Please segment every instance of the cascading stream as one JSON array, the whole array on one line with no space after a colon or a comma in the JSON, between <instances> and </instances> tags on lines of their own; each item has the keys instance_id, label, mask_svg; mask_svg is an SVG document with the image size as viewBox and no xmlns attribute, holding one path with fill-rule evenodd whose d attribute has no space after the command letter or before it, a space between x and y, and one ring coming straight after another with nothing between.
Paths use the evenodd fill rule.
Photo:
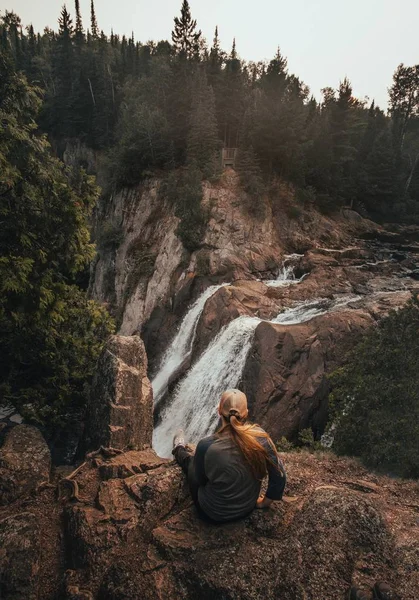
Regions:
<instances>
[{"instance_id":1,"label":"cascading stream","mask_svg":"<svg viewBox=\"0 0 419 600\"><path fill-rule=\"evenodd\" d=\"M174 431L179 428L184 429L188 442L195 443L215 430L218 419L216 408L222 392L238 385L251 347L255 329L262 320L256 317L242 316L231 322L219 332L205 351L179 384L168 407L162 412L161 419L154 432L153 445L159 456L170 456ZM359 297L350 296L333 301L329 299L320 299L308 302L301 302L294 307L285 310L270 322L289 325L306 322L331 310L337 310L350 302L356 301Z\"/></svg>"},{"instance_id":2,"label":"cascading stream","mask_svg":"<svg viewBox=\"0 0 419 600\"><path fill-rule=\"evenodd\" d=\"M155 405L157 405L167 390L171 378L191 353L195 336L196 328L206 302L214 293L224 285L229 284L213 285L206 289L191 307L182 321L178 332L170 345L163 358L161 367L152 381L152 385Z\"/></svg>"},{"instance_id":3,"label":"cascading stream","mask_svg":"<svg viewBox=\"0 0 419 600\"><path fill-rule=\"evenodd\" d=\"M207 349L178 386L170 404L163 412L160 422L154 430L153 447L160 456L170 456L174 431L179 428L184 429L189 442L195 443L209 432L213 431L218 419L216 411L217 404L223 391L227 389L236 387L239 382L251 344L254 332L261 320L255 317L242 316L236 319L223 328L210 344Z\"/></svg>"},{"instance_id":4,"label":"cascading stream","mask_svg":"<svg viewBox=\"0 0 419 600\"><path fill-rule=\"evenodd\" d=\"M295 284L299 283L305 278L307 274L302 275L298 280L295 276L295 269L296 265L299 261L303 255L297 254L291 254L285 256L284 260L278 274L277 279L273 280L263 281L269 287L284 287Z\"/></svg>"}]
</instances>

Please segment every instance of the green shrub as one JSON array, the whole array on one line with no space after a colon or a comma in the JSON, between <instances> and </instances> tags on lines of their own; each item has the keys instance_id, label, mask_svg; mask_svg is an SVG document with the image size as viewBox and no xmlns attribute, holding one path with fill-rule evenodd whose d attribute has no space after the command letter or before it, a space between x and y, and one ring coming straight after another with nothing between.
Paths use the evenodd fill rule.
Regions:
<instances>
[{"instance_id":1,"label":"green shrub","mask_svg":"<svg viewBox=\"0 0 419 600\"><path fill-rule=\"evenodd\" d=\"M315 441L313 432L311 428L307 428L300 431L298 435L299 446L303 448L307 449L311 451L321 450L323 449L319 441Z\"/></svg>"},{"instance_id":2,"label":"green shrub","mask_svg":"<svg viewBox=\"0 0 419 600\"><path fill-rule=\"evenodd\" d=\"M128 272L127 279L124 290L124 306L134 292L141 278L148 278L153 274L156 260L156 254L145 244L140 240L135 240L130 246L127 251L126 259L127 259Z\"/></svg>"},{"instance_id":3,"label":"green shrub","mask_svg":"<svg viewBox=\"0 0 419 600\"><path fill-rule=\"evenodd\" d=\"M97 245L100 250L116 250L123 240L124 236L124 232L121 224L113 221L105 221L101 226L101 227L97 234Z\"/></svg>"},{"instance_id":4,"label":"green shrub","mask_svg":"<svg viewBox=\"0 0 419 600\"><path fill-rule=\"evenodd\" d=\"M276 446L278 452L290 452L294 450L295 450L295 445L291 442L284 436L283 436L277 441Z\"/></svg>"},{"instance_id":5,"label":"green shrub","mask_svg":"<svg viewBox=\"0 0 419 600\"><path fill-rule=\"evenodd\" d=\"M297 220L303 215L302 211L299 207L295 205L292 205L287 207L285 211L287 216L290 220Z\"/></svg>"},{"instance_id":6,"label":"green shrub","mask_svg":"<svg viewBox=\"0 0 419 600\"><path fill-rule=\"evenodd\" d=\"M202 172L193 164L178 172L171 172L162 184L160 188L160 194L168 200L174 206L175 214L180 220L176 233L181 240L185 248L191 252L197 250L201 245L204 237L209 216L208 210L202 208L202 199L203 195L202 186Z\"/></svg>"},{"instance_id":7,"label":"green shrub","mask_svg":"<svg viewBox=\"0 0 419 600\"><path fill-rule=\"evenodd\" d=\"M28 84L22 74L14 72L9 60L0 49L0 123L0 209L1 219L0 254L0 399L15 406L23 416L52 430L80 415L86 401L88 386L104 341L114 329L106 310L91 299L75 284L95 255L94 246L90 243L89 218L100 193L92 178L82 171L69 170L53 155L46 138L37 131L36 124L40 103L37 90Z\"/></svg>"},{"instance_id":8,"label":"green shrub","mask_svg":"<svg viewBox=\"0 0 419 600\"><path fill-rule=\"evenodd\" d=\"M419 477L418 449L419 429L419 305L417 300L412 300L408 306L396 312L392 312L375 328L369 331L349 357L347 364L335 372L331 377L333 388L330 400L331 421L336 425L334 448L338 453L360 457L367 465L403 476Z\"/></svg>"}]
</instances>

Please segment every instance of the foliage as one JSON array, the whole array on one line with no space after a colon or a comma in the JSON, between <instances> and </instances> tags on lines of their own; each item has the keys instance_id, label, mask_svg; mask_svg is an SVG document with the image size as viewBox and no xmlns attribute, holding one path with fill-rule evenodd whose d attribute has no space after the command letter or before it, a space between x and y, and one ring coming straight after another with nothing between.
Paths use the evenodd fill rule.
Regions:
<instances>
[{"instance_id":1,"label":"foliage","mask_svg":"<svg viewBox=\"0 0 419 600\"><path fill-rule=\"evenodd\" d=\"M301 208L294 204L293 205L287 206L285 210L287 217L291 220L299 220L302 215L303 214Z\"/></svg>"},{"instance_id":2,"label":"foliage","mask_svg":"<svg viewBox=\"0 0 419 600\"><path fill-rule=\"evenodd\" d=\"M187 156L188 162L194 164L207 176L212 176L211 168L214 157L220 162L219 150L220 148L220 142L218 136L214 94L212 88L208 86L205 71L197 73L194 88L194 99L190 121L190 127L187 140Z\"/></svg>"},{"instance_id":3,"label":"foliage","mask_svg":"<svg viewBox=\"0 0 419 600\"><path fill-rule=\"evenodd\" d=\"M312 451L319 450L323 450L320 442L314 439L314 435L311 428L307 428L300 431L298 435L299 446L308 450Z\"/></svg>"},{"instance_id":4,"label":"foliage","mask_svg":"<svg viewBox=\"0 0 419 600\"><path fill-rule=\"evenodd\" d=\"M289 72L287 60L278 49L271 61L254 63L241 60L234 40L230 53L222 50L217 27L211 47L207 48L187 0L182 0L180 15L175 18L171 41L141 43L113 32L109 38L100 30L92 1L90 31L85 33L77 0L74 18L63 8L59 16L58 32L47 28L38 35L31 26L25 31L18 16L6 11L0 22L0 43L11 51L16 68L25 72L30 81L42 88L45 98L40 127L55 140L58 149L63 148L65 140L75 137L93 148L105 149L108 155L107 188L110 192L116 187L135 185L150 175L194 164L206 178L217 178L219 139L228 148L240 148L239 167L243 187L248 191L249 209L257 217L263 214L263 206L258 200L266 183L276 177L294 184L300 191L309 190L314 206L325 213L334 213L347 205L377 220L419 221L419 66L398 65L389 92L389 114L354 97L350 81L345 78L335 87L325 86L321 103L312 98L307 87L295 74Z\"/></svg>"},{"instance_id":5,"label":"foliage","mask_svg":"<svg viewBox=\"0 0 419 600\"><path fill-rule=\"evenodd\" d=\"M301 452L303 451L312 453L318 451L322 451L326 450L321 445L320 441L315 440L313 432L311 428L301 430L298 434L298 442L295 444L287 439L284 435L276 442L276 447L279 452Z\"/></svg>"},{"instance_id":6,"label":"foliage","mask_svg":"<svg viewBox=\"0 0 419 600\"><path fill-rule=\"evenodd\" d=\"M236 167L240 177L240 181L243 188L248 195L248 201L246 205L249 213L258 218L263 218L265 214L263 196L265 192L265 186L263 180L262 173L256 156L252 146L248 148L239 149Z\"/></svg>"},{"instance_id":7,"label":"foliage","mask_svg":"<svg viewBox=\"0 0 419 600\"><path fill-rule=\"evenodd\" d=\"M174 49L182 59L198 58L199 54L201 31L197 31L197 22L191 16L189 4L187 0L183 0L181 10L181 14L180 18L176 17L174 20L175 25L172 34L172 38Z\"/></svg>"},{"instance_id":8,"label":"foliage","mask_svg":"<svg viewBox=\"0 0 419 600\"><path fill-rule=\"evenodd\" d=\"M123 240L124 233L121 224L111 221L105 221L101 226L101 227L97 234L97 243L100 250L113 250L117 248Z\"/></svg>"},{"instance_id":9,"label":"foliage","mask_svg":"<svg viewBox=\"0 0 419 600\"><path fill-rule=\"evenodd\" d=\"M277 441L276 446L278 452L282 452L282 453L294 451L295 449L295 445L291 442L284 436L283 436Z\"/></svg>"},{"instance_id":10,"label":"foliage","mask_svg":"<svg viewBox=\"0 0 419 600\"><path fill-rule=\"evenodd\" d=\"M202 173L194 164L177 173L172 172L167 178L161 187L160 194L168 200L175 208L175 214L180 220L176 232L186 249L192 252L200 248L206 229L208 218L208 211L201 206L203 194L202 187Z\"/></svg>"},{"instance_id":11,"label":"foliage","mask_svg":"<svg viewBox=\"0 0 419 600\"><path fill-rule=\"evenodd\" d=\"M351 354L346 365L335 372L332 377L333 390L330 397L331 413L331 422L335 423L336 429L334 448L337 452L359 457L370 466L404 476L419 477L418 451L419 427L419 373L418 366L419 344L419 300L413 300L408 306L397 312L392 312L376 328L369 332Z\"/></svg>"},{"instance_id":12,"label":"foliage","mask_svg":"<svg viewBox=\"0 0 419 600\"><path fill-rule=\"evenodd\" d=\"M112 323L103 308L88 299L75 285L76 277L93 258L95 248L91 245L87 221L99 193L92 179L82 172L69 172L58 159L52 157L46 137L38 135L35 121L40 107L39 90L28 85L23 75L16 74L6 52L0 50L0 77L2 84L0 96L0 220L2 225L0 244L0 398L11 403L25 415L47 425L63 421L68 413L79 411L84 403L86 388L103 341L112 329Z\"/></svg>"}]
</instances>

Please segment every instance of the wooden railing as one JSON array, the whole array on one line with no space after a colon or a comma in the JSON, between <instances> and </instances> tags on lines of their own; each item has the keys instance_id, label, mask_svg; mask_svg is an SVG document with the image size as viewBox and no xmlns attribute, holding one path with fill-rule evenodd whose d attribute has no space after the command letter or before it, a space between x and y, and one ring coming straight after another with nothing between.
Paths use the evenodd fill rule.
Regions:
<instances>
[{"instance_id":1,"label":"wooden railing","mask_svg":"<svg viewBox=\"0 0 419 600\"><path fill-rule=\"evenodd\" d=\"M236 157L237 153L237 148L223 148L222 151L222 164L223 168L230 166L234 168L235 166Z\"/></svg>"}]
</instances>

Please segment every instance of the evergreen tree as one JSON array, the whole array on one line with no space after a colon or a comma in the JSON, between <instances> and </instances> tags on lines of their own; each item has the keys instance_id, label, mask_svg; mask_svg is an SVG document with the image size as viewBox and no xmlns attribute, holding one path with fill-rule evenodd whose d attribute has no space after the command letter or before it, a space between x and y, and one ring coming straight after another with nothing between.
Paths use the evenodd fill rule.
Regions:
<instances>
[{"instance_id":1,"label":"evergreen tree","mask_svg":"<svg viewBox=\"0 0 419 600\"><path fill-rule=\"evenodd\" d=\"M340 84L337 98L330 106L330 122L333 150L333 161L331 171L333 192L338 205L353 202L355 188L354 183L354 167L357 155L356 146L356 135L359 131L357 122L358 114L356 110L360 103L352 96L352 86L346 77Z\"/></svg>"},{"instance_id":2,"label":"evergreen tree","mask_svg":"<svg viewBox=\"0 0 419 600\"><path fill-rule=\"evenodd\" d=\"M199 57L199 46L201 35L202 35L201 30L197 30L197 21L192 19L188 0L183 0L180 18L176 17L174 19L175 26L172 32L172 41L176 52L181 59L190 59Z\"/></svg>"},{"instance_id":3,"label":"evergreen tree","mask_svg":"<svg viewBox=\"0 0 419 600\"><path fill-rule=\"evenodd\" d=\"M393 204L396 200L397 196L397 185L396 162L390 132L386 130L376 137L369 154L365 161L363 186L361 189L360 199L365 205L371 215L385 216L390 214L394 208Z\"/></svg>"},{"instance_id":4,"label":"evergreen tree","mask_svg":"<svg viewBox=\"0 0 419 600\"><path fill-rule=\"evenodd\" d=\"M209 165L213 164L214 159L219 153L220 144L218 136L218 130L216 118L215 101L214 94L212 88L208 86L205 72L201 71L197 75L195 80L193 101L187 145L187 158L189 162L193 162L206 176ZM218 155L218 163L221 159Z\"/></svg>"},{"instance_id":5,"label":"evergreen tree","mask_svg":"<svg viewBox=\"0 0 419 600\"><path fill-rule=\"evenodd\" d=\"M332 392L329 401L336 432L333 448L337 453L360 457L367 465L406 477L418 477L417 442L419 434L419 372L417 366L417 359L419 351L419 307L417 301L412 301L408 306L397 312L393 312L376 327L371 328L348 357L344 367L337 370L332 377Z\"/></svg>"},{"instance_id":6,"label":"evergreen tree","mask_svg":"<svg viewBox=\"0 0 419 600\"><path fill-rule=\"evenodd\" d=\"M209 84L213 87L214 90L221 85L221 81L222 69L226 57L225 52L221 49L218 32L218 27L216 27L214 35L213 44L210 50L209 57L207 63L207 72Z\"/></svg>"},{"instance_id":7,"label":"evergreen tree","mask_svg":"<svg viewBox=\"0 0 419 600\"><path fill-rule=\"evenodd\" d=\"M84 32L82 23L82 19L81 15L80 10L79 0L75 0L75 11L76 15L75 32L75 36L76 42L79 46L83 43L84 39Z\"/></svg>"},{"instance_id":8,"label":"evergreen tree","mask_svg":"<svg viewBox=\"0 0 419 600\"><path fill-rule=\"evenodd\" d=\"M236 164L236 169L240 177L240 181L244 190L248 193L249 198L246 204L247 208L252 215L258 218L264 216L264 206L262 197L265 190L262 174L257 157L252 146L239 149Z\"/></svg>"},{"instance_id":9,"label":"evergreen tree","mask_svg":"<svg viewBox=\"0 0 419 600\"><path fill-rule=\"evenodd\" d=\"M42 122L56 135L62 137L69 137L75 134L72 128L72 122L74 115L72 111L73 89L75 76L74 69L73 26L71 18L64 4L59 19L59 29L52 57L52 74L54 82L52 92L52 97L45 107L43 115L46 120Z\"/></svg>"},{"instance_id":10,"label":"evergreen tree","mask_svg":"<svg viewBox=\"0 0 419 600\"><path fill-rule=\"evenodd\" d=\"M69 173L58 160L52 157L47 139L37 133L35 121L40 103L37 89L30 87L24 77L15 73L8 58L2 50L0 54L0 78L2 82L0 93L0 169L2 176L0 183L0 218L2 225L0 250L0 397L12 404L27 418L46 425L58 425L81 411L86 401L86 386L90 379L103 341L111 332L111 323L104 310L86 296L74 283L78 273L85 269L95 252L89 241L88 219L98 195L98 189L84 173Z\"/></svg>"},{"instance_id":11,"label":"evergreen tree","mask_svg":"<svg viewBox=\"0 0 419 600\"><path fill-rule=\"evenodd\" d=\"M99 33L94 4L94 0L91 0L91 34L93 39L95 40L99 37Z\"/></svg>"},{"instance_id":12,"label":"evergreen tree","mask_svg":"<svg viewBox=\"0 0 419 600\"><path fill-rule=\"evenodd\" d=\"M393 124L393 133L395 146L400 156L402 151L405 138L411 119L419 115L419 65L411 67L405 67L402 63L394 73L393 80L393 84L389 91L390 103L390 112L392 116Z\"/></svg>"},{"instance_id":13,"label":"evergreen tree","mask_svg":"<svg viewBox=\"0 0 419 600\"><path fill-rule=\"evenodd\" d=\"M245 82L245 78L242 69L242 65L237 53L235 40L234 38L231 52L226 61L226 66L223 72L223 79L217 94L217 116L220 129L220 136L224 141L225 147L237 147L238 143L240 127L244 115L246 99Z\"/></svg>"}]
</instances>

